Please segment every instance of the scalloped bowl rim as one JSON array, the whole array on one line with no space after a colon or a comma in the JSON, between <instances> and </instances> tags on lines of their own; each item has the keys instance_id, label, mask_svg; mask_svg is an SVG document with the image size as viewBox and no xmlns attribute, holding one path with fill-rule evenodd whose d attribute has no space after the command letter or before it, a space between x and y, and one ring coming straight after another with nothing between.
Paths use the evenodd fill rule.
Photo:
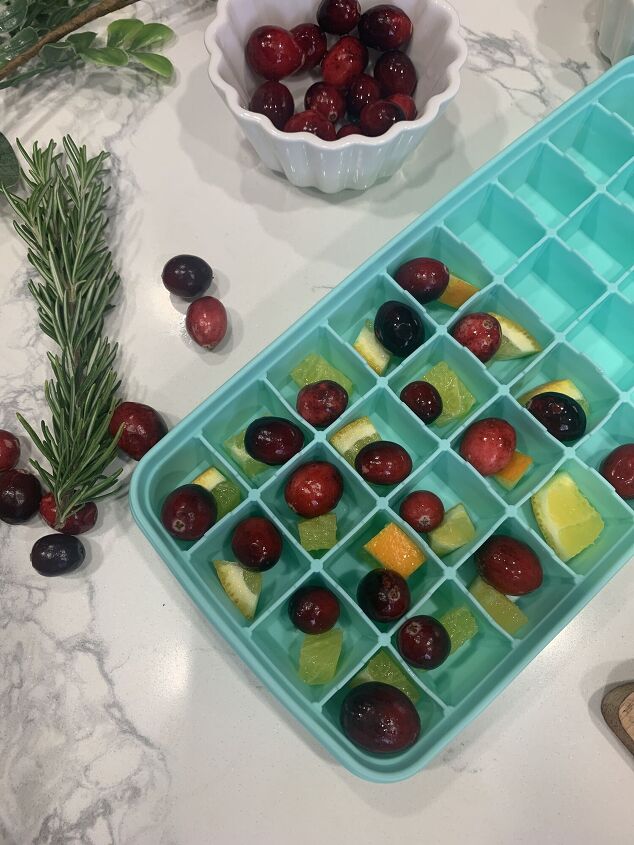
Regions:
<instances>
[{"instance_id":1,"label":"scalloped bowl rim","mask_svg":"<svg viewBox=\"0 0 634 845\"><path fill-rule=\"evenodd\" d=\"M317 149L325 151L352 145L371 147L378 147L414 130L427 126L438 116L441 107L455 97L460 87L460 71L467 58L467 44L460 31L460 23L456 10L445 0L429 0L444 11L450 23L444 38L457 49L457 57L448 64L446 70L449 82L443 91L430 97L421 115L410 121L402 121L392 126L388 132L376 137L353 135L332 141L326 141L309 132L284 132L276 128L268 117L248 110L241 105L237 90L223 78L219 70L219 65L223 57L216 40L216 33L224 26L230 24L227 9L230 0L218 0L216 17L207 27L204 38L206 48L210 55L208 73L212 83L222 96L226 104L237 119L259 125L272 137L289 144L307 143Z\"/></svg>"}]
</instances>

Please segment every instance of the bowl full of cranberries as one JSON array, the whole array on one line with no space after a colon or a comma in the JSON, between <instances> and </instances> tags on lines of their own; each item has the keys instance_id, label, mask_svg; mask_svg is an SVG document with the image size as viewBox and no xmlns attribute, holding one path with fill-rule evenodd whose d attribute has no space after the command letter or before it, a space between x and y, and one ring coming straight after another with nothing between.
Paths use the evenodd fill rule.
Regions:
<instances>
[{"instance_id":1,"label":"bowl full of cranberries","mask_svg":"<svg viewBox=\"0 0 634 845\"><path fill-rule=\"evenodd\" d=\"M420 142L428 128L457 93L467 51L456 13L445 0L399 0L395 3L377 3L370 0L234 0L219 0L216 17L206 32L205 42L210 55L209 73L211 81L266 166L283 174L298 187L315 187L330 194L346 189L362 190L396 172Z\"/></svg>"}]
</instances>

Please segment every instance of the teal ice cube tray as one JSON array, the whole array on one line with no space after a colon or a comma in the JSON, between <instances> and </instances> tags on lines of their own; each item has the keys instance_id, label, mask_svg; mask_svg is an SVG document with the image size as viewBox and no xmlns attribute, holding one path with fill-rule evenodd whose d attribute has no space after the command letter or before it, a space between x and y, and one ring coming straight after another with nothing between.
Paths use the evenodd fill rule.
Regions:
<instances>
[{"instance_id":1,"label":"teal ice cube tray","mask_svg":"<svg viewBox=\"0 0 634 845\"><path fill-rule=\"evenodd\" d=\"M352 773L384 783L408 777L420 769L511 681L630 557L634 546L633 510L596 471L601 461L614 446L634 439L634 361L632 335L634 316L634 59L623 62L509 147L366 262L268 348L186 418L143 459L133 476L130 504L138 524L199 609L294 716ZM374 625L356 605L356 588L368 566L361 555L362 545L390 521L411 532L398 516L398 507L405 494L418 486L437 491L447 507L463 502L476 526L475 540L441 559L418 537L428 561L411 576L412 612L440 614L457 605L468 605L478 620L478 634L435 671L418 672L403 664L394 643L396 626ZM348 741L339 727L340 704L352 678L379 648L386 648L420 690L421 739L402 755L380 757L364 753ZM471 598L468 588L475 574L473 551L493 532L508 533L529 543L540 555L545 573L542 588L517 600L530 622L512 638ZM327 584L340 598L343 649L334 681L322 686L305 686L296 673L301 636L287 618L287 600L298 584ZM210 561L231 558L231 534L236 523L251 514L265 514L278 525L285 543L280 562L266 574L255 620L247 622L224 594ZM604 518L605 527L597 542L565 565L544 542L532 514L530 495L558 470L568 471ZM294 467L310 458L325 458L340 467L346 490L336 510L340 535L336 547L324 553L307 554L298 542L297 520L285 504L282 487ZM241 485L244 502L195 543L176 542L161 526L159 512L164 496L212 464ZM412 475L400 486L385 493L364 483L331 446L328 438L347 421L368 414L383 437L406 445L415 463ZM511 492L476 473L456 451L466 423L492 414L509 420L517 430L519 448L533 456L534 467ZM383 377L377 377L351 346L360 328L386 299L401 300L419 313L426 329L426 342L405 361L393 361ZM534 334L544 349L531 358L482 364L452 339L447 329L461 313L491 309L516 320ZM269 468L253 479L243 474L223 444L256 417L270 414L293 419L305 432L305 449L282 469ZM324 432L313 429L295 414L296 387L288 373L310 352L318 352L354 382L347 413ZM400 388L441 360L448 361L476 398L476 404L460 425L425 427L399 400ZM590 402L587 432L577 443L565 446L553 439L516 400L527 390L555 378L572 378ZM456 312L436 302L423 308L394 282L394 272L407 258L432 255L482 290Z\"/></svg>"}]
</instances>

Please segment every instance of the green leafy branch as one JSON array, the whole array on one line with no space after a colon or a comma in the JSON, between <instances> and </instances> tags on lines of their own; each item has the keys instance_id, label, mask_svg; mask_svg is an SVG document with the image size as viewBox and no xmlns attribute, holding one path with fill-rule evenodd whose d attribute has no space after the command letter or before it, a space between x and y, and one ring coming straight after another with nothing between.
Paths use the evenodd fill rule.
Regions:
<instances>
[{"instance_id":1,"label":"green leafy branch","mask_svg":"<svg viewBox=\"0 0 634 845\"><path fill-rule=\"evenodd\" d=\"M117 401L116 396L120 382L114 367L118 347L102 335L104 320L121 280L114 269L106 238L108 222L104 208L108 190L104 183L105 152L88 159L85 147L79 148L69 136L63 139L64 154L58 152L54 141L42 150L36 143L30 155L18 141L18 145L28 167L22 175L28 191L25 198L1 188L15 215L15 229L27 246L28 259L41 281L30 280L29 289L35 301L41 329L59 348L48 354L54 377L45 383L44 393L52 415L50 425L43 420L37 430L19 414L18 418L49 465L47 470L37 459L31 462L56 499L58 525L86 502L103 497L114 490L120 471L107 471L117 452L118 437L112 438L107 430Z\"/></svg>"},{"instance_id":2,"label":"green leafy branch","mask_svg":"<svg viewBox=\"0 0 634 845\"><path fill-rule=\"evenodd\" d=\"M0 89L14 86L28 79L69 67L76 67L86 63L112 67L138 66L166 79L173 75L173 66L167 58L155 52L173 36L173 30L158 22L145 24L137 19L116 20L108 26L106 43L100 41L96 32L73 32L96 18L133 3L138 0L102 0L96 3L85 0L55 0L45 3L40 0L0 0ZM26 70L18 72L25 64Z\"/></svg>"}]
</instances>

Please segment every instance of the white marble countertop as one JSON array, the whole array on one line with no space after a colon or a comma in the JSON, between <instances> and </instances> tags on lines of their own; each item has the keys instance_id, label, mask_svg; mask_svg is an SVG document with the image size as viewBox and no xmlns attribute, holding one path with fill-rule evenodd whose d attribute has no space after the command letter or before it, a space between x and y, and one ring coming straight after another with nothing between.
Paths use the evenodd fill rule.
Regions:
<instances>
[{"instance_id":1,"label":"white marble countertop","mask_svg":"<svg viewBox=\"0 0 634 845\"><path fill-rule=\"evenodd\" d=\"M42 525L0 526L0 840L4 843L120 843L193 845L439 842L491 845L624 843L633 837L632 760L612 741L600 718L599 703L604 685L634 678L634 567L625 568L579 616L427 770L410 780L387 788L359 781L341 768L293 721L198 614L136 528L123 498L104 507L98 528L89 538L90 562L72 577L47 581L33 573L27 554ZM1 130L30 144L71 132L76 140L111 150L116 178L115 254L123 279L123 300L109 323L110 334L121 342L125 395L159 407L171 424L181 418L402 227L530 126L606 68L594 47L593 4L583 0L455 0L471 49L458 97L401 172L365 194L328 197L296 189L261 167L208 82L202 35L214 6L196 0L175 4L156 0L136 7L140 16L164 19L180 33L168 52L179 71L176 85L163 89L141 86L133 76L94 70L1 95ZM45 347L25 285L27 269L22 245L11 231L5 205L0 218L0 426L15 428L14 411L38 418L45 374ZM178 252L199 253L216 268L218 289L230 312L233 336L220 354L201 354L183 335L183 319L161 287L160 271L165 259Z\"/></svg>"}]
</instances>

